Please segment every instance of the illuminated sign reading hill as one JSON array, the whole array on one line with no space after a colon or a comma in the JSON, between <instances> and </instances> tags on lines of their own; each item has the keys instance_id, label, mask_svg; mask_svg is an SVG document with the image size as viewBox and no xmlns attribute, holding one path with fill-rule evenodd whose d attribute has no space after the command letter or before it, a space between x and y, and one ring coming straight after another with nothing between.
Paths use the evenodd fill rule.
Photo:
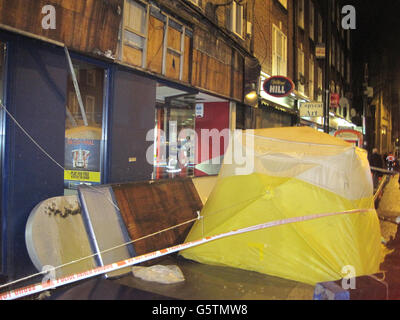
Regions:
<instances>
[{"instance_id":1,"label":"illuminated sign reading hill","mask_svg":"<svg viewBox=\"0 0 400 320\"><path fill-rule=\"evenodd\" d=\"M285 97L289 95L294 89L294 83L288 78L281 76L275 76L269 78L264 81L264 83L263 87L265 92L270 95L276 97Z\"/></svg>"}]
</instances>

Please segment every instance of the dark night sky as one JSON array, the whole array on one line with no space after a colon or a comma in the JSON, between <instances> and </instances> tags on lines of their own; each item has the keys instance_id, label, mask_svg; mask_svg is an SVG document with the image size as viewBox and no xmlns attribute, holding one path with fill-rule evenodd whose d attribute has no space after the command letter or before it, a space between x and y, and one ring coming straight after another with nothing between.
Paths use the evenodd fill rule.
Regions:
<instances>
[{"instance_id":1,"label":"dark night sky","mask_svg":"<svg viewBox=\"0 0 400 320\"><path fill-rule=\"evenodd\" d=\"M345 4L351 4L356 8L357 22L357 29L352 31L353 39L352 51L354 72L352 76L353 84L356 94L354 102L354 107L360 112L362 108L362 102L361 95L363 91L362 86L364 79L363 75L364 63L368 59L369 67L370 85L374 86L375 91L381 86L387 83L392 83L392 88L400 87L400 0L344 0ZM400 95L396 95L395 91L390 91L392 99L388 106L400 110ZM371 82L371 78L380 79L379 84L376 82Z\"/></svg>"},{"instance_id":2,"label":"dark night sky","mask_svg":"<svg viewBox=\"0 0 400 320\"><path fill-rule=\"evenodd\" d=\"M366 51L373 52L379 52L382 46L389 48L391 52L395 53L400 52L400 0L383 0L379 1L375 0L350 0L345 2L354 5L356 9L357 17L357 29L353 31L355 52L353 52L358 59L362 57L359 55L364 55Z\"/></svg>"}]
</instances>

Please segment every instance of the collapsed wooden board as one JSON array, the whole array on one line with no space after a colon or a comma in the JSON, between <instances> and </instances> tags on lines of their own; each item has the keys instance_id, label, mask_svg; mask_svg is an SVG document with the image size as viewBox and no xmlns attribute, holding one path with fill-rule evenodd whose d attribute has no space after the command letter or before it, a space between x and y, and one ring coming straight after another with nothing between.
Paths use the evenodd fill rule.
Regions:
<instances>
[{"instance_id":1,"label":"collapsed wooden board","mask_svg":"<svg viewBox=\"0 0 400 320\"><path fill-rule=\"evenodd\" d=\"M140 182L88 188L99 195L104 197L101 202L97 202L96 207L91 206L90 214L80 211L85 211L76 195L58 197L45 200L32 210L26 229L26 239L29 255L35 266L40 272L45 264L56 267L62 264L69 264L56 270L56 276L60 277L85 271L99 265L98 256L93 254L158 231L162 228L168 228L197 217L197 211L201 210L215 184L216 177L201 178L158 181ZM191 227L191 223L182 227L167 232L163 235L148 238L136 244L134 255L150 252L152 248L163 249L169 246L184 242L187 233ZM100 255L104 263L118 261L128 257L127 249L123 247ZM128 224L131 228L128 239L124 239L118 227L127 229ZM67 263L89 256L89 258L73 264ZM74 212L68 208L76 204L78 211ZM91 222L93 234L88 229L88 222ZM98 251L93 244L93 241L97 241ZM118 233L109 234L113 230L118 230ZM105 207L109 211L104 215ZM117 209L121 208L121 213Z\"/></svg>"},{"instance_id":2,"label":"collapsed wooden board","mask_svg":"<svg viewBox=\"0 0 400 320\"><path fill-rule=\"evenodd\" d=\"M191 220L197 218L197 213L201 211L203 205L201 200L191 179L175 179L171 180L164 180L113 185L112 187L120 212L132 241L141 238ZM181 226L138 241L133 244L137 255L139 255L169 247L181 243L183 243L194 222L191 222Z\"/></svg>"}]
</instances>

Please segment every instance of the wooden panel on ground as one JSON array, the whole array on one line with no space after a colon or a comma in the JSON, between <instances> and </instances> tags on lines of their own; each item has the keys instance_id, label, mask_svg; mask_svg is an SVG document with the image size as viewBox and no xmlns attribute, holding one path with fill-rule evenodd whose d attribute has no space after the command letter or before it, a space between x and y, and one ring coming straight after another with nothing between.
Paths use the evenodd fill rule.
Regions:
<instances>
[{"instance_id":1,"label":"wooden panel on ground","mask_svg":"<svg viewBox=\"0 0 400 320\"><path fill-rule=\"evenodd\" d=\"M203 204L204 206L207 201L217 181L218 176L206 176L202 177L197 177L192 179L194 185L198 193Z\"/></svg>"},{"instance_id":2,"label":"wooden panel on ground","mask_svg":"<svg viewBox=\"0 0 400 320\"><path fill-rule=\"evenodd\" d=\"M147 182L141 182L113 185L112 188L126 226L132 240L141 238L188 221L197 217L197 212L202 209L202 202L193 184L191 179L175 179L171 180L163 180ZM139 255L166 248L178 244L183 243L190 229L194 222L181 226L144 239L134 243L136 254Z\"/></svg>"},{"instance_id":3,"label":"wooden panel on ground","mask_svg":"<svg viewBox=\"0 0 400 320\"><path fill-rule=\"evenodd\" d=\"M115 201L111 186L91 186L81 185L78 190L79 198L81 203L84 221L94 252L97 253L96 259L101 266L110 264L122 260L127 259L136 255L132 245L120 246L131 241L128 234L117 205L116 206ZM126 268L107 274L107 276L118 276L130 272L130 268Z\"/></svg>"},{"instance_id":4,"label":"wooden panel on ground","mask_svg":"<svg viewBox=\"0 0 400 320\"><path fill-rule=\"evenodd\" d=\"M27 222L25 239L30 258L39 272L45 266L52 266L56 268L55 275L58 277L66 276L75 273L83 272L97 266L93 256L93 252L90 245L87 233L85 229L77 196L67 196L47 199L39 204L33 209ZM79 262L69 264L70 262L79 260ZM80 258L89 257L88 259L80 260Z\"/></svg>"}]
</instances>

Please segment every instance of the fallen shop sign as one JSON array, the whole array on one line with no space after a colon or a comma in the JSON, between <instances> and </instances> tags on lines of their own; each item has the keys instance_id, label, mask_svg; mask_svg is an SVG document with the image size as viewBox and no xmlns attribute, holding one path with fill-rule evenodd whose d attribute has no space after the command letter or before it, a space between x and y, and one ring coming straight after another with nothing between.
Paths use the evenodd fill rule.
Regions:
<instances>
[{"instance_id":1,"label":"fallen shop sign","mask_svg":"<svg viewBox=\"0 0 400 320\"><path fill-rule=\"evenodd\" d=\"M274 76L265 80L263 86L265 92L270 95L276 97L280 98L281 97L285 97L289 95L293 92L294 88L294 84L293 81L286 77L280 76Z\"/></svg>"}]
</instances>

